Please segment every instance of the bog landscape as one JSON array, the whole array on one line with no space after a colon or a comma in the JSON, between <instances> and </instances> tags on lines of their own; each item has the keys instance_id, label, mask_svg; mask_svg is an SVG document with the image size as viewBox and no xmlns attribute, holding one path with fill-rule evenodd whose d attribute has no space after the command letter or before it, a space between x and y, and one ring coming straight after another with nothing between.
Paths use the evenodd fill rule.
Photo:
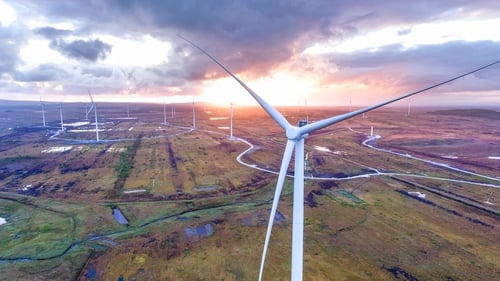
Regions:
<instances>
[{"instance_id":1,"label":"bog landscape","mask_svg":"<svg viewBox=\"0 0 500 281\"><path fill-rule=\"evenodd\" d=\"M2 101L0 110L0 280L256 280L274 191L286 141L283 132L260 107L237 106L233 108L204 104L148 104L98 103L97 125L88 103L46 103ZM305 167L304 280L500 280L500 204L497 199L500 180L500 113L494 109L448 108L411 108L399 106L378 109L315 132L305 139ZM264 274L266 280L288 280L291 264L292 194L294 165L290 165L271 236ZM304 119L308 123L350 111L347 107L297 107L277 108L293 125Z\"/></svg>"}]
</instances>

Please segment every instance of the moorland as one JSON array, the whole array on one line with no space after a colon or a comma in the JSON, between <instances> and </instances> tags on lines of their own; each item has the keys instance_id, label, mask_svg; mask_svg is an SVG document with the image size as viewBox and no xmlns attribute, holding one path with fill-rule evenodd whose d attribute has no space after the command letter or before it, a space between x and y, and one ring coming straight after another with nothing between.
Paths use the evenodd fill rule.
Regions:
<instances>
[{"instance_id":1,"label":"moorland","mask_svg":"<svg viewBox=\"0 0 500 281\"><path fill-rule=\"evenodd\" d=\"M99 142L96 138L95 120L83 103L45 103L45 127L39 102L6 102L0 104L0 215L6 222L0 226L0 280L253 280L257 278L269 212L286 139L281 129L258 107L234 106L232 137L228 108L196 103L196 124L193 128L192 104L147 104L98 103ZM500 112L490 109L414 108L409 116L405 108L389 107L370 112L311 134L306 140L305 195L304 280L500 280L500 208L495 200L500 183ZM263 275L266 280L289 280L292 213L292 177L285 181ZM292 124L305 119L309 122L346 112L348 108L284 107L279 109ZM293 164L287 172L293 175Z\"/></svg>"}]
</instances>

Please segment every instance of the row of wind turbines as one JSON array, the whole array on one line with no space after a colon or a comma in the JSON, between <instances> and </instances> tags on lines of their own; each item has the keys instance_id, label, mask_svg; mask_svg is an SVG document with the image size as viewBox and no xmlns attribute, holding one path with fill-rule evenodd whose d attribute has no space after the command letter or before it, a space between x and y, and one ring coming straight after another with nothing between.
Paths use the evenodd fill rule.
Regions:
<instances>
[{"instance_id":1,"label":"row of wind turbines","mask_svg":"<svg viewBox=\"0 0 500 281\"><path fill-rule=\"evenodd\" d=\"M100 142L99 133L97 109L97 106L93 99L92 95L91 94L89 89L88 92L91 102L90 107L87 109L86 107L85 116L85 120L89 120L88 117L92 110L94 111L95 122L96 142ZM40 99L42 118L42 127L48 127L46 121L45 110L45 106L41 98ZM60 131L63 132L65 131L63 113L62 107L62 103L60 103L59 106L60 123L61 127Z\"/></svg>"},{"instance_id":2,"label":"row of wind turbines","mask_svg":"<svg viewBox=\"0 0 500 281\"><path fill-rule=\"evenodd\" d=\"M97 105L93 98L91 93L88 88L88 94L91 101L90 106L85 108L85 120L89 120L89 115L94 111L94 118L96 137L95 141L97 142L101 141L99 134L99 126L97 109ZM191 129L196 129L196 108L194 99L193 98L192 107L192 125ZM233 139L233 105L231 101L230 106L230 139ZM47 127L46 119L45 112L46 114L45 105L40 97L40 99L43 127ZM62 103L59 104L60 121L61 127L60 131L65 132L63 116ZM163 120L162 125L167 125L167 114L166 103L163 103ZM171 118L174 118L176 114L176 104L171 102ZM130 118L130 113L128 103L127 106L127 117Z\"/></svg>"}]
</instances>

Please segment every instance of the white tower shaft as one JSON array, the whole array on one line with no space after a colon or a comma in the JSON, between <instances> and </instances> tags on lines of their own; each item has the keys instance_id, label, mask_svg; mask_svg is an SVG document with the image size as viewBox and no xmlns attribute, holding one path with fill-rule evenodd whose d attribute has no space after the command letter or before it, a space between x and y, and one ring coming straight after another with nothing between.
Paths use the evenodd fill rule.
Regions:
<instances>
[{"instance_id":1,"label":"white tower shaft","mask_svg":"<svg viewBox=\"0 0 500 281\"><path fill-rule=\"evenodd\" d=\"M295 152L294 180L293 203L292 240L292 253L291 264L293 265L291 271L291 281L298 281L302 280L303 272L303 244L304 222L304 137L296 141Z\"/></svg>"},{"instance_id":2,"label":"white tower shaft","mask_svg":"<svg viewBox=\"0 0 500 281\"><path fill-rule=\"evenodd\" d=\"M62 104L60 104L60 116L61 128L61 132L64 132L64 128L63 115L62 108Z\"/></svg>"},{"instance_id":3,"label":"white tower shaft","mask_svg":"<svg viewBox=\"0 0 500 281\"><path fill-rule=\"evenodd\" d=\"M163 124L167 124L166 117L166 104L164 101L163 108L163 117L164 121Z\"/></svg>"},{"instance_id":4,"label":"white tower shaft","mask_svg":"<svg viewBox=\"0 0 500 281\"><path fill-rule=\"evenodd\" d=\"M44 105L42 101L41 96L40 98L41 107L42 115L43 127L46 127L46 123L45 114Z\"/></svg>"},{"instance_id":5,"label":"white tower shaft","mask_svg":"<svg viewBox=\"0 0 500 281\"><path fill-rule=\"evenodd\" d=\"M193 99L192 105L193 119L193 129L196 129L196 120L195 107L195 103Z\"/></svg>"},{"instance_id":6,"label":"white tower shaft","mask_svg":"<svg viewBox=\"0 0 500 281\"><path fill-rule=\"evenodd\" d=\"M97 110L97 106L94 102L94 108L95 118L95 122L96 138L97 143L100 140L99 137L98 119Z\"/></svg>"},{"instance_id":7,"label":"white tower shaft","mask_svg":"<svg viewBox=\"0 0 500 281\"><path fill-rule=\"evenodd\" d=\"M232 140L233 136L233 104L231 101L230 106L230 137Z\"/></svg>"}]
</instances>

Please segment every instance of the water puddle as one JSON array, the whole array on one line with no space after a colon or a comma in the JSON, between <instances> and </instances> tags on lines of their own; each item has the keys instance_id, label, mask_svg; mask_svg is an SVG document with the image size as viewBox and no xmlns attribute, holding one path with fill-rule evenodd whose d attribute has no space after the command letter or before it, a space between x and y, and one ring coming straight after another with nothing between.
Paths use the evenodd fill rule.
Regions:
<instances>
[{"instance_id":1,"label":"water puddle","mask_svg":"<svg viewBox=\"0 0 500 281\"><path fill-rule=\"evenodd\" d=\"M41 151L41 153L60 153L68 151L72 149L74 147L70 146L64 146L60 147L51 147L47 149Z\"/></svg>"},{"instance_id":2,"label":"water puddle","mask_svg":"<svg viewBox=\"0 0 500 281\"><path fill-rule=\"evenodd\" d=\"M230 118L227 117L209 117L209 120L213 121L220 120L226 120Z\"/></svg>"},{"instance_id":3,"label":"water puddle","mask_svg":"<svg viewBox=\"0 0 500 281\"><path fill-rule=\"evenodd\" d=\"M112 209L113 213L113 216L118 223L124 225L129 225L129 223L128 219L127 219L119 208L114 208Z\"/></svg>"}]
</instances>

